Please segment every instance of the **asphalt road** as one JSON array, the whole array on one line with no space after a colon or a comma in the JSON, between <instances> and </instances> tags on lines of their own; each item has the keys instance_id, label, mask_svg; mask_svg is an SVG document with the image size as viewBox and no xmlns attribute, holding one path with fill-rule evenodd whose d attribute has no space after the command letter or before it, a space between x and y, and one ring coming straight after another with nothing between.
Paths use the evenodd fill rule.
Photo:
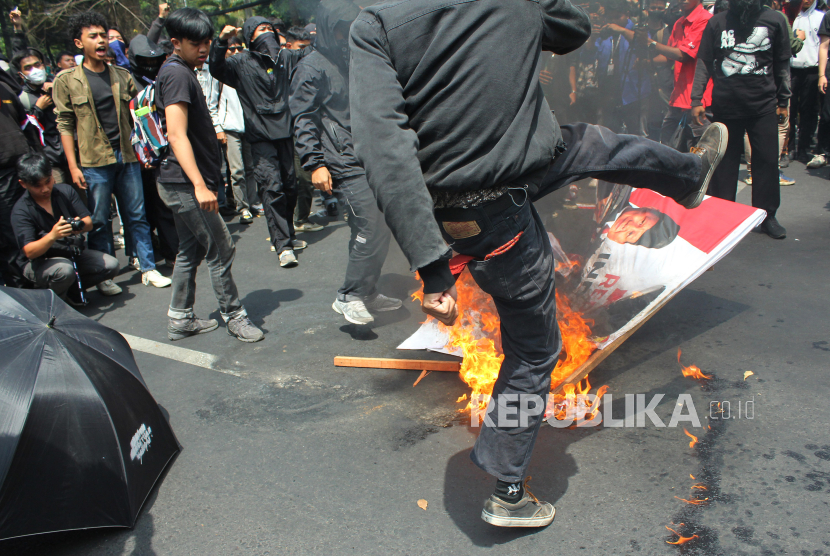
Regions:
<instances>
[{"instance_id":1,"label":"asphalt road","mask_svg":"<svg viewBox=\"0 0 830 556\"><path fill-rule=\"evenodd\" d=\"M415 302L364 329L348 324L330 309L346 260L347 227L342 220L304 238L311 244L295 269L281 269L268 247L264 218L249 226L229 225L239 248L233 271L249 313L268 332L263 343L245 345L220 331L174 344L219 357L218 368L233 371L238 377L140 352L134 354L150 389L169 416L183 450L146 504L134 529L65 533L0 543L0 554L98 555L457 554L699 554L705 555L830 554L830 389L827 378L830 355L830 248L830 185L827 168L808 175L797 162L788 171L799 183L783 189L779 220L789 231L786 241L751 233L729 256L679 294L590 375L594 386L606 384L613 395L665 393L657 413L667 421L680 394L690 394L702 416L711 401L745 402L754 400L754 417L705 422L695 449L681 428L609 428L561 430L543 426L530 468L532 492L557 505L556 521L545 530L507 530L489 526L478 517L495 481L472 464L468 456L477 434L456 411L466 387L453 373L432 373L413 389L417 372L334 368L334 355L400 356L394 347L417 328L422 316ZM145 288L136 272L124 271L116 280L126 291L118 298L102 299L95 292L85 314L121 332L166 344L166 312L170 291ZM381 277L382 292L404 298L418 287L398 249L394 246ZM219 318L205 270L201 270L196 312ZM705 384L682 377L675 357L680 347L685 361L717 376ZM708 505L688 505L692 483L707 487ZM677 539L665 526L696 538L680 548L666 543ZM745 188L738 199L747 204L751 189ZM429 501L426 511L417 506L419 498Z\"/></svg>"}]
</instances>

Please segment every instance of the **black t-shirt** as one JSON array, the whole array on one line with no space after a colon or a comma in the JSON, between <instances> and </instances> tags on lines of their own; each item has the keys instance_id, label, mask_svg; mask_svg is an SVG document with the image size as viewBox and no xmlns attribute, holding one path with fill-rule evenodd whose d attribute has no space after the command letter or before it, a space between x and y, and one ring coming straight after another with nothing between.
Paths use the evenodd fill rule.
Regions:
<instances>
[{"instance_id":1,"label":"black t-shirt","mask_svg":"<svg viewBox=\"0 0 830 556\"><path fill-rule=\"evenodd\" d=\"M775 71L788 68L791 55L789 36L786 22L780 14L764 7L755 21L745 28L741 27L737 18L727 11L719 13L710 19L703 33L697 58L707 64L714 83L712 108L716 115L733 117L756 117L775 111L778 103Z\"/></svg>"},{"instance_id":2,"label":"black t-shirt","mask_svg":"<svg viewBox=\"0 0 830 556\"><path fill-rule=\"evenodd\" d=\"M84 66L84 71L89 83L97 116L100 123L111 145L114 150L120 150L120 131L118 119L118 115L113 95L109 71L109 67L99 74L90 70Z\"/></svg>"},{"instance_id":3,"label":"black t-shirt","mask_svg":"<svg viewBox=\"0 0 830 556\"><path fill-rule=\"evenodd\" d=\"M221 175L221 157L215 132L204 95L194 70L187 66L183 60L176 55L172 55L159 71L155 87L155 101L159 111L164 133L167 135L167 124L164 110L167 106L181 102L188 103L188 123L187 136L191 144L197 166L208 188L215 192L224 184ZM169 148L160 163L158 180L162 182L179 183L190 183L176 158L171 147Z\"/></svg>"},{"instance_id":4,"label":"black t-shirt","mask_svg":"<svg viewBox=\"0 0 830 556\"><path fill-rule=\"evenodd\" d=\"M91 215L89 210L71 186L66 184L55 184L52 193L52 214L41 208L26 190L13 207L10 219L12 227L18 246L21 251L19 259L21 263L25 263L27 259L22 253L22 247L40 239L50 232L62 215L67 221L75 217L84 218ZM77 239L72 241L77 244Z\"/></svg>"}]
</instances>

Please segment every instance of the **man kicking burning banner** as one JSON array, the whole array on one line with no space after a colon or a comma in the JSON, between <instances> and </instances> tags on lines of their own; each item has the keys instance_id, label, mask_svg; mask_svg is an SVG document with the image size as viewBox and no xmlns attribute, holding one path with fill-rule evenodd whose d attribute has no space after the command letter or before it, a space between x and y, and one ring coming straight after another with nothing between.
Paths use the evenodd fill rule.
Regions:
<instances>
[{"instance_id":1,"label":"man kicking burning banner","mask_svg":"<svg viewBox=\"0 0 830 556\"><path fill-rule=\"evenodd\" d=\"M543 95L539 80L542 50L564 55L584 44L590 35L591 23L584 11L565 0L398 0L378 3L362 11L351 28L350 102L355 150L391 231L424 284L423 311L450 325L458 315L454 282L448 263L452 251L474 257L467 267L482 290L492 296L500 317L504 358L485 422L471 455L474 462L497 479L495 493L486 501L481 517L493 525L512 527L536 527L551 524L555 511L552 505L538 500L525 489L524 479L545 407L521 408L522 394L546 397L561 345L556 316L553 255L550 240L531 201L587 176L653 190L690 209L699 205L727 143L726 128L720 124L711 125L692 153L684 154L641 137L615 134L605 128L587 124L559 127ZM517 419L520 426L497 426Z\"/></svg>"}]
</instances>

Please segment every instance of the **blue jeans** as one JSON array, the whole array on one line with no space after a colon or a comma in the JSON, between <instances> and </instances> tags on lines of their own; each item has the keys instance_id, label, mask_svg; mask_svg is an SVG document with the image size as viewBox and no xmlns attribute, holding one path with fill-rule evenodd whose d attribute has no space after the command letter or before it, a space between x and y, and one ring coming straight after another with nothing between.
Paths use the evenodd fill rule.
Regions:
<instances>
[{"instance_id":1,"label":"blue jeans","mask_svg":"<svg viewBox=\"0 0 830 556\"><path fill-rule=\"evenodd\" d=\"M155 261L150 233L150 229L145 212L143 188L139 163L123 163L121 150L115 150L116 164L93 168L82 168L88 188L88 204L92 216L93 228L88 235L89 248L114 256L115 254L110 216L111 198L114 192L118 203L119 211L125 228L125 233L130 239L140 263L141 271L145 272L155 269Z\"/></svg>"}]
</instances>

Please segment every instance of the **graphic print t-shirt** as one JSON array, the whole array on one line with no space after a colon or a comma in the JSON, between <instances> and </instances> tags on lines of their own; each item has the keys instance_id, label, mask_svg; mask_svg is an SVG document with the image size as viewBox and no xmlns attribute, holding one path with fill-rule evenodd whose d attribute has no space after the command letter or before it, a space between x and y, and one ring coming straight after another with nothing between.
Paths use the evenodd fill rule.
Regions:
<instances>
[{"instance_id":1,"label":"graphic print t-shirt","mask_svg":"<svg viewBox=\"0 0 830 556\"><path fill-rule=\"evenodd\" d=\"M730 12L722 12L712 17L704 31L698 56L709 68L714 83L712 109L717 116L734 118L761 116L775 111L777 104L777 89L775 81L775 70L788 66L791 55L789 39L786 22L780 13L764 7L754 22L744 28Z\"/></svg>"}]
</instances>

